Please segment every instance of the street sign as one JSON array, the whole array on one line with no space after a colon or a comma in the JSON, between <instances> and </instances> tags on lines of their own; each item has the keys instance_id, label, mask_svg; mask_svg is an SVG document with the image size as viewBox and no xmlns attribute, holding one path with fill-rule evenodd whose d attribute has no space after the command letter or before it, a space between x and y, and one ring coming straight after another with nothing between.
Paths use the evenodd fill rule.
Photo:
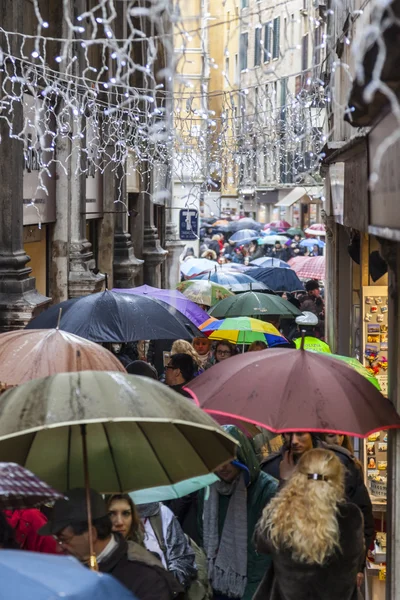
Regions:
<instances>
[{"instance_id":1,"label":"street sign","mask_svg":"<svg viewBox=\"0 0 400 600\"><path fill-rule=\"evenodd\" d=\"M198 239L197 233L198 231L198 211L193 209L180 209L179 228L179 235L181 240L194 240Z\"/></svg>"}]
</instances>

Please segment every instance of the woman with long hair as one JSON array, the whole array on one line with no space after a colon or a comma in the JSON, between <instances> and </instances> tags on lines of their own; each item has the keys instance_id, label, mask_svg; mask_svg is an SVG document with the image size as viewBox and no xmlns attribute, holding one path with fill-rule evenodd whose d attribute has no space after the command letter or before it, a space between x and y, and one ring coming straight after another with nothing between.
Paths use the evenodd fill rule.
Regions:
<instances>
[{"instance_id":1,"label":"woman with long hair","mask_svg":"<svg viewBox=\"0 0 400 600\"><path fill-rule=\"evenodd\" d=\"M357 574L364 555L363 518L360 508L344 500L344 469L342 463L332 451L317 448L306 452L300 459L292 476L264 510L258 526L257 547L259 552L271 554L273 559L273 573L267 574L253 600L357 600Z\"/></svg>"},{"instance_id":2,"label":"woman with long hair","mask_svg":"<svg viewBox=\"0 0 400 600\"><path fill-rule=\"evenodd\" d=\"M113 531L119 533L126 539L137 543L144 546L144 529L136 507L132 500L128 494L117 494L109 496L106 500Z\"/></svg>"}]
</instances>

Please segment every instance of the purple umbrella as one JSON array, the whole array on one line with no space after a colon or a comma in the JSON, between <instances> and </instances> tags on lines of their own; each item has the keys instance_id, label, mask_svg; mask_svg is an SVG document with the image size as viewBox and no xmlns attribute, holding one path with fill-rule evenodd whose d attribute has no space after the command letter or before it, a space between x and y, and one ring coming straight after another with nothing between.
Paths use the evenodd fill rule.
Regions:
<instances>
[{"instance_id":1,"label":"purple umbrella","mask_svg":"<svg viewBox=\"0 0 400 600\"><path fill-rule=\"evenodd\" d=\"M185 297L182 293L177 290L172 290L156 288L146 285L134 288L124 289L114 288L112 292L146 296L160 300L171 306L172 306L183 314L197 326L198 326L205 322L210 316L196 304Z\"/></svg>"}]
</instances>

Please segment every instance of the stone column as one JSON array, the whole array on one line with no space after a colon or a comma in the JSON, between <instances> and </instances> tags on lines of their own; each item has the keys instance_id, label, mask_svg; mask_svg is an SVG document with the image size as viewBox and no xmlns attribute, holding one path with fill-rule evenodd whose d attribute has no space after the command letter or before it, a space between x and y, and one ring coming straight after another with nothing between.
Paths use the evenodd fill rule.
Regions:
<instances>
[{"instance_id":1,"label":"stone column","mask_svg":"<svg viewBox=\"0 0 400 600\"><path fill-rule=\"evenodd\" d=\"M114 242L114 260L113 264L114 278L114 287L123 288L135 287L135 281L142 268L144 261L135 257L131 236L127 231L128 208L126 202L128 201L126 193L126 179L123 173L121 173L122 169L119 169L118 186L118 191L125 204L118 202L115 204L116 214Z\"/></svg>"},{"instance_id":2,"label":"stone column","mask_svg":"<svg viewBox=\"0 0 400 600\"><path fill-rule=\"evenodd\" d=\"M177 228L174 224L170 215L171 209L167 209L167 217L168 221L166 227L166 241L165 246L168 253L166 259L165 270L164 268L165 275L163 284L166 289L174 289L180 281L180 263L179 259L185 246L185 242L179 239Z\"/></svg>"},{"instance_id":3,"label":"stone column","mask_svg":"<svg viewBox=\"0 0 400 600\"><path fill-rule=\"evenodd\" d=\"M142 177L142 187L141 194L143 195L144 207L144 226L143 249L143 258L145 259L144 268L144 283L156 287L161 287L161 278L160 265L165 260L167 253L161 246L157 230L154 225L154 209L152 200L149 192L150 188L149 181L149 174L148 167L145 165Z\"/></svg>"},{"instance_id":4,"label":"stone column","mask_svg":"<svg viewBox=\"0 0 400 600\"><path fill-rule=\"evenodd\" d=\"M43 310L51 300L37 292L35 286L35 278L30 277L31 269L27 265L30 259L23 249L23 143L15 138L10 138L10 130L6 120L0 117L0 208L1 212L0 227L0 331L23 328L31 318ZM6 31L22 32L23 28L23 2L14 0L0 0L0 22ZM21 102L16 101L11 104L12 115L10 115L14 135L18 135L23 130L23 108ZM20 42L15 36L10 36L8 43L1 34L0 46L6 48L9 42L9 51L15 56L19 55L18 47ZM10 71L10 76L15 67L5 60L3 66L4 72ZM18 95L18 83L12 83L14 91ZM3 81L4 75L0 73L0 85L4 85ZM8 81L5 85L11 91L10 85Z\"/></svg>"},{"instance_id":5,"label":"stone column","mask_svg":"<svg viewBox=\"0 0 400 600\"><path fill-rule=\"evenodd\" d=\"M114 247L115 219L116 179L115 174L115 165L110 163L105 166L103 177L103 215L99 222L99 226L98 235L99 239L98 250L98 267L101 272L107 275L107 285L108 289L114 288L113 273ZM107 147L107 156L113 156L113 147Z\"/></svg>"}]
</instances>

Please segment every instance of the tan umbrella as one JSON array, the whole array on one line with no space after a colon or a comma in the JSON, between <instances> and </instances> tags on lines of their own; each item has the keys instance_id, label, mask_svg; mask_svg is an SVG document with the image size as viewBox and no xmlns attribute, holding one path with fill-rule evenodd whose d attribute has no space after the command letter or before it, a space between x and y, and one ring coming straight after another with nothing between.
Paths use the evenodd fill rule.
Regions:
<instances>
[{"instance_id":1,"label":"tan umbrella","mask_svg":"<svg viewBox=\"0 0 400 600\"><path fill-rule=\"evenodd\" d=\"M84 486L89 490L89 485L103 493L117 493L170 485L191 478L207 475L235 456L236 442L218 426L215 421L190 401L157 381L143 377L126 375L121 373L84 371L76 373L67 373L34 380L5 392L0 401L0 461L11 461L23 465L57 489L64 490ZM88 506L89 523L91 521L90 505Z\"/></svg>"},{"instance_id":2,"label":"tan umbrella","mask_svg":"<svg viewBox=\"0 0 400 600\"><path fill-rule=\"evenodd\" d=\"M93 370L100 371L109 370L126 372L119 360L110 352L100 345L59 329L44 329L40 330L19 330L0 334L0 382L5 387L11 387L34 379L65 372L73 372L85 370Z\"/></svg>"}]
</instances>

